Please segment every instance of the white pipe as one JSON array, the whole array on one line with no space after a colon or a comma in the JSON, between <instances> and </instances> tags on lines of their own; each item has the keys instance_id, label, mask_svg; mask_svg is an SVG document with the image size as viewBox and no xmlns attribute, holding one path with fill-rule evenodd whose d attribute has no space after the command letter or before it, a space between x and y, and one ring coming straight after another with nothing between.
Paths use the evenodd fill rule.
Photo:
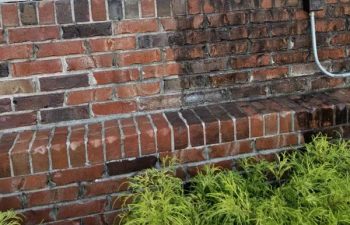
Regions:
<instances>
[{"instance_id":1,"label":"white pipe","mask_svg":"<svg viewBox=\"0 0 350 225\"><path fill-rule=\"evenodd\" d=\"M350 72L344 73L335 74L328 71L323 67L319 60L317 49L317 41L316 34L315 17L315 13L313 10L310 14L311 22L311 28L312 42L313 52L315 60L316 63L319 69L325 74L331 77L345 77L350 76Z\"/></svg>"}]
</instances>

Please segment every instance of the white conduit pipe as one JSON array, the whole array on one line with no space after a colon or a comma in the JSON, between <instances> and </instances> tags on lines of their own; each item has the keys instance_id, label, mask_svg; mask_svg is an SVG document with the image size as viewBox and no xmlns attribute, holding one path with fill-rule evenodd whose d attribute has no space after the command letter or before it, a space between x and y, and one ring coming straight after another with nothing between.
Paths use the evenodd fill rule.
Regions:
<instances>
[{"instance_id":1,"label":"white conduit pipe","mask_svg":"<svg viewBox=\"0 0 350 225\"><path fill-rule=\"evenodd\" d=\"M312 45L313 49L313 53L314 55L315 61L319 69L325 74L331 77L345 77L350 76L350 72L344 73L335 74L328 71L323 67L319 60L317 49L317 40L316 35L315 16L315 12L311 11L313 12L310 12L311 24Z\"/></svg>"}]
</instances>

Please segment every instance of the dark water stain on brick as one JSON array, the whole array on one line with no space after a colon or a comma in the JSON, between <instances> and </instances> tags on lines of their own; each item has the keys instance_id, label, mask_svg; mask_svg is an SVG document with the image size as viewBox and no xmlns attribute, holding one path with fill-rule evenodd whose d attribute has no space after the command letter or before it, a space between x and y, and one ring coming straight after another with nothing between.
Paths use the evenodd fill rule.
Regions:
<instances>
[{"instance_id":1,"label":"dark water stain on brick","mask_svg":"<svg viewBox=\"0 0 350 225\"><path fill-rule=\"evenodd\" d=\"M143 157L132 160L126 160L113 162L107 163L107 167L108 173L111 176L119 175L139 171L150 168L155 167L156 164L158 160L157 157L153 156L146 156L148 157Z\"/></svg>"},{"instance_id":2,"label":"dark water stain on brick","mask_svg":"<svg viewBox=\"0 0 350 225\"><path fill-rule=\"evenodd\" d=\"M0 78L4 77L8 77L9 75L9 71L8 64L6 63L0 63Z\"/></svg>"}]
</instances>

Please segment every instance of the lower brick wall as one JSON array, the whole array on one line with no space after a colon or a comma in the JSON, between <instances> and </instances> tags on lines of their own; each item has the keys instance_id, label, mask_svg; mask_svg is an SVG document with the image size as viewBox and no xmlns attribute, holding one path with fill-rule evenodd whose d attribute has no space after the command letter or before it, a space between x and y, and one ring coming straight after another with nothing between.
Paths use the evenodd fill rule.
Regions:
<instances>
[{"instance_id":1,"label":"lower brick wall","mask_svg":"<svg viewBox=\"0 0 350 225\"><path fill-rule=\"evenodd\" d=\"M103 121L99 123L47 128L42 130L30 130L14 133L2 133L0 141L0 195L0 210L15 209L22 213L25 217L26 224L93 224L112 224L115 217L120 211L121 201L115 201L120 193L127 190L127 178L144 169L158 166L165 156L175 156L181 161L177 174L185 180L196 174L201 165L214 164L231 169L235 167L235 162L238 158L251 156L262 157L269 157L276 152L298 148L304 143L310 140L311 135L319 131L334 135L350 136L349 115L349 99L350 89L340 89L322 93L265 99L253 101L217 104L161 113L142 115L121 119Z\"/></svg>"}]
</instances>

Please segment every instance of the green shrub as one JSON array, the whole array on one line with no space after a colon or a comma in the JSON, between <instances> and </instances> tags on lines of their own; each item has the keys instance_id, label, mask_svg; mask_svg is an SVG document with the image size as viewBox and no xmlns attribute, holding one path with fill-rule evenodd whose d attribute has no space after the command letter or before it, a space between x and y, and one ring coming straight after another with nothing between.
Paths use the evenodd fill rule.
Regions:
<instances>
[{"instance_id":1,"label":"green shrub","mask_svg":"<svg viewBox=\"0 0 350 225\"><path fill-rule=\"evenodd\" d=\"M200 173L190 181L190 187L188 193L184 191L182 180L173 176L175 166L166 167L160 170L151 169L140 175L133 177L130 181L130 192L127 197L130 204L125 204L125 211L120 224L133 225L220 225L335 225L343 225L350 224L350 152L349 143L343 140L330 142L326 137L318 136L309 144L305 144L305 150L285 153L276 156L276 160L272 162L262 160L258 161L252 158L239 161L239 171L221 171L216 168L208 166Z\"/></svg>"},{"instance_id":2,"label":"green shrub","mask_svg":"<svg viewBox=\"0 0 350 225\"><path fill-rule=\"evenodd\" d=\"M15 212L11 211L6 211L8 212L0 212L0 225L20 225L22 221L22 220Z\"/></svg>"}]
</instances>

